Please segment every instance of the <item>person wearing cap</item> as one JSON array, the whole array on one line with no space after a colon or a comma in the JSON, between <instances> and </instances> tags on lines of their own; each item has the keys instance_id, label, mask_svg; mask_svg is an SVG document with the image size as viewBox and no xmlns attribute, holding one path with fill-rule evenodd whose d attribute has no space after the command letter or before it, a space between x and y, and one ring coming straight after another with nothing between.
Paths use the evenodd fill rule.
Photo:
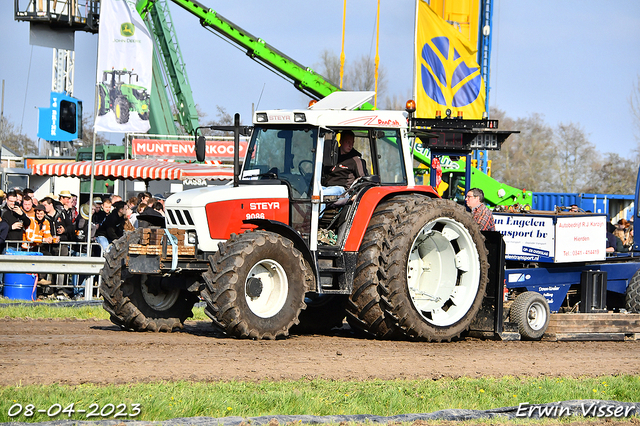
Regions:
<instances>
[{"instance_id":1,"label":"person wearing cap","mask_svg":"<svg viewBox=\"0 0 640 426\"><path fill-rule=\"evenodd\" d=\"M96 240L103 248L106 251L111 243L115 240L123 236L124 232L124 226L129 213L129 206L123 201L118 201L113 204L113 210L106 218L101 226L99 226L96 232Z\"/></svg>"},{"instance_id":2,"label":"person wearing cap","mask_svg":"<svg viewBox=\"0 0 640 426\"><path fill-rule=\"evenodd\" d=\"M50 244L54 241L52 236L49 222L46 218L45 206L39 205L33 208L35 215L35 219L31 221L30 225L25 231L24 241L29 241L22 244L23 248L28 249L37 247L44 243L45 244ZM49 255L48 250L41 250L44 254Z\"/></svg>"},{"instance_id":3,"label":"person wearing cap","mask_svg":"<svg viewBox=\"0 0 640 426\"><path fill-rule=\"evenodd\" d=\"M111 205L108 197L105 201L101 201L95 205L97 210L92 217L92 222L99 227L104 221L108 215Z\"/></svg>"},{"instance_id":4,"label":"person wearing cap","mask_svg":"<svg viewBox=\"0 0 640 426\"><path fill-rule=\"evenodd\" d=\"M59 197L63 207L61 210L58 210L59 214L55 219L55 233L60 237L60 241L75 241L75 226L73 222L73 212L72 199L73 195L67 190L60 191Z\"/></svg>"},{"instance_id":5,"label":"person wearing cap","mask_svg":"<svg viewBox=\"0 0 640 426\"><path fill-rule=\"evenodd\" d=\"M156 194L152 197L156 200L155 201L162 203L163 207L164 207L165 202L166 198L161 194Z\"/></svg>"}]
</instances>

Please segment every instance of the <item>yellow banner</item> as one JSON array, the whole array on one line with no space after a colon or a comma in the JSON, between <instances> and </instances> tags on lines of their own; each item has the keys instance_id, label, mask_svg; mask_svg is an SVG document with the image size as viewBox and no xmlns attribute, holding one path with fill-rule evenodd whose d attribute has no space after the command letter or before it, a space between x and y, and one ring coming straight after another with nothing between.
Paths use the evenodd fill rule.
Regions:
<instances>
[{"instance_id":1,"label":"yellow banner","mask_svg":"<svg viewBox=\"0 0 640 426\"><path fill-rule=\"evenodd\" d=\"M438 15L457 29L470 42L471 46L478 46L478 30L480 13L479 0L430 0L429 5Z\"/></svg>"},{"instance_id":2,"label":"yellow banner","mask_svg":"<svg viewBox=\"0 0 640 426\"><path fill-rule=\"evenodd\" d=\"M456 118L461 111L463 118L471 119L481 119L485 110L485 87L476 58L476 50L461 33L441 18L423 0L419 0L416 34L417 94L417 117L434 118L438 110L444 118L447 109L451 109L451 116Z\"/></svg>"}]
</instances>

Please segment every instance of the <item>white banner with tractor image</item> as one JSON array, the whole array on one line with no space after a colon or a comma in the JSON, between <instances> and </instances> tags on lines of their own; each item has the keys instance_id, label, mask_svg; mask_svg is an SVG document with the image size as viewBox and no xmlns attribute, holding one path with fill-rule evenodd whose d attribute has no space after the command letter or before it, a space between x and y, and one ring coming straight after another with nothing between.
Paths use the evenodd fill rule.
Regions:
<instances>
[{"instance_id":1,"label":"white banner with tractor image","mask_svg":"<svg viewBox=\"0 0 640 426\"><path fill-rule=\"evenodd\" d=\"M101 4L97 72L98 109L95 124L95 131L120 132L147 132L150 127L149 120L150 90L152 82L152 65L153 43L149 32L137 11L133 0L103 0Z\"/></svg>"}]
</instances>

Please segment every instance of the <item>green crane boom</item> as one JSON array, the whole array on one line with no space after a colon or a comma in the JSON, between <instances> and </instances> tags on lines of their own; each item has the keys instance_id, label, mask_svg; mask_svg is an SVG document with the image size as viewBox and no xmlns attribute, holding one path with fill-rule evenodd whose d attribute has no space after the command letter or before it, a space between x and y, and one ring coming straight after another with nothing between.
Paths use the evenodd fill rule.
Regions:
<instances>
[{"instance_id":1,"label":"green crane boom","mask_svg":"<svg viewBox=\"0 0 640 426\"><path fill-rule=\"evenodd\" d=\"M175 3L200 19L202 25L212 29L246 51L247 55L275 73L292 82L297 89L314 99L321 99L336 91L341 90L337 86L315 72L311 68L305 67L268 44L263 40L256 37L231 22L212 10L193 0L171 0ZM137 9L142 16L153 10L156 0L138 0Z\"/></svg>"}]
</instances>

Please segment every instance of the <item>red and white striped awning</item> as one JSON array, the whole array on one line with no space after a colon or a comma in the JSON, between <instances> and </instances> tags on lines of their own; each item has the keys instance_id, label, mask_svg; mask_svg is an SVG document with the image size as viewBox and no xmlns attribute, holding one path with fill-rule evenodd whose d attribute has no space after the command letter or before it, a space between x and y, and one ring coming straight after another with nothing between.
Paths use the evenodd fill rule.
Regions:
<instances>
[{"instance_id":1,"label":"red and white striped awning","mask_svg":"<svg viewBox=\"0 0 640 426\"><path fill-rule=\"evenodd\" d=\"M117 179L169 180L182 180L196 178L204 179L225 180L233 179L233 167L220 165L189 163L181 163L163 160L146 160L109 160L95 161L95 170L94 175L97 177ZM33 165L32 170L34 175L51 176L91 177L91 161L69 163L44 163Z\"/></svg>"}]
</instances>

